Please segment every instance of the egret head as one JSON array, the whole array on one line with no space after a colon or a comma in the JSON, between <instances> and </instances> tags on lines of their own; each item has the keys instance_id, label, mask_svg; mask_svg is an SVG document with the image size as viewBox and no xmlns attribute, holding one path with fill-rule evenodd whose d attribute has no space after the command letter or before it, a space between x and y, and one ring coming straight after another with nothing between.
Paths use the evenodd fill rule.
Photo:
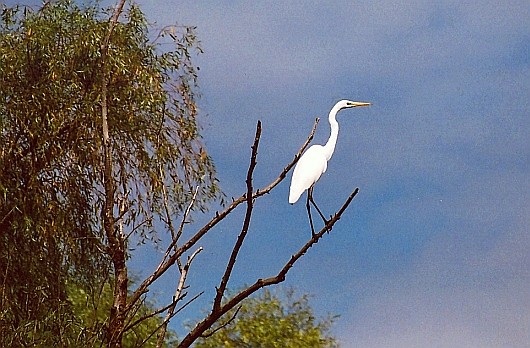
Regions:
<instances>
[{"instance_id":1,"label":"egret head","mask_svg":"<svg viewBox=\"0 0 530 348\"><path fill-rule=\"evenodd\" d=\"M346 100L341 100L336 104L334 108L338 108L336 109L338 110L346 108L360 107L365 106L369 106L372 104L368 102L357 102Z\"/></svg>"}]
</instances>

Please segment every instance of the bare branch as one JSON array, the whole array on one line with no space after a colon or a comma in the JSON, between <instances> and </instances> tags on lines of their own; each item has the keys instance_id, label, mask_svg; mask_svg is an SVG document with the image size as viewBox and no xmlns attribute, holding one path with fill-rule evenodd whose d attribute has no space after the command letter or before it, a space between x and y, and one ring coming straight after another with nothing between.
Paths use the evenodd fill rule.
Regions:
<instances>
[{"instance_id":1,"label":"bare branch","mask_svg":"<svg viewBox=\"0 0 530 348\"><path fill-rule=\"evenodd\" d=\"M201 247L188 257L188 260L184 267L183 272L180 277L178 285L174 296L172 302L168 305L152 312L136 320L128 325L124 328L123 333L131 329L135 326L148 319L155 316L167 310L169 311L165 318L163 322L155 331L155 332L162 328L164 332L159 337L160 342L164 343L163 342L167 328L167 324L173 316L202 294L202 292L197 295L185 304L175 312L176 305L187 295L182 293L189 268L195 256L204 249ZM159 342L157 342L158 347ZM148 336L151 337L152 335Z\"/></svg>"},{"instance_id":2,"label":"bare branch","mask_svg":"<svg viewBox=\"0 0 530 348\"><path fill-rule=\"evenodd\" d=\"M172 314L172 315L170 319L175 315L177 314L186 307L192 302L202 295L205 292L200 292L191 299L185 303L185 304ZM163 323L159 325L156 329L151 332L149 336L146 337L143 341L138 347L143 347L146 342L164 325L164 321ZM166 306L164 310L173 304L169 304L171 305ZM184 294L182 298L185 296Z\"/></svg>"},{"instance_id":3,"label":"bare branch","mask_svg":"<svg viewBox=\"0 0 530 348\"><path fill-rule=\"evenodd\" d=\"M226 208L221 213L217 212L213 218L207 223L192 237L168 258L163 260L152 274L142 282L138 288L129 296L130 300L128 306L129 309L139 299L141 295L147 292L150 285L155 281L171 267L182 254L194 246L207 232L221 221L238 206L247 200L246 195L243 195L236 199ZM307 147L313 139L319 119L317 118L307 139L290 163L284 168L276 179L263 189L259 189L253 193L252 198L254 199L268 193L282 181L283 181L290 170L297 162Z\"/></svg>"},{"instance_id":4,"label":"bare branch","mask_svg":"<svg viewBox=\"0 0 530 348\"><path fill-rule=\"evenodd\" d=\"M169 213L169 209L166 201L164 198L166 210L167 217L169 224L172 237L172 241L167 248L164 256L159 265L157 269L163 266L172 249L177 249L177 243L183 231L184 226L194 204L195 203L199 188L198 185L195 190L191 200L188 206L185 211L180 225L178 231L175 232L174 228L171 222L171 218ZM177 258L177 262L180 273L183 268L179 258Z\"/></svg>"},{"instance_id":5,"label":"bare branch","mask_svg":"<svg viewBox=\"0 0 530 348\"><path fill-rule=\"evenodd\" d=\"M144 225L148 223L151 223L153 219L152 217L148 217L132 228L129 232L124 238L125 240L129 240L129 237L133 234Z\"/></svg>"},{"instance_id":6,"label":"bare branch","mask_svg":"<svg viewBox=\"0 0 530 348\"><path fill-rule=\"evenodd\" d=\"M124 333L137 325L145 320L146 320L157 315L162 312L166 310L171 304L167 305L163 308L157 309L150 313L146 314L139 318L133 321L134 317L138 312L145 304L146 296L143 296L142 299L134 309L134 310L129 313L129 320L124 327L123 332Z\"/></svg>"},{"instance_id":7,"label":"bare branch","mask_svg":"<svg viewBox=\"0 0 530 348\"><path fill-rule=\"evenodd\" d=\"M178 347L188 347L209 328L222 316L252 294L258 290L265 287L283 282L288 272L301 257L315 244L323 237L325 233L331 231L334 225L340 218L359 190L357 187L350 195L342 206L338 211L319 232L312 236L310 240L295 254L294 254L279 272L275 276L264 279L258 279L255 283L241 291L216 310L212 311L205 319L196 325L194 329L181 341Z\"/></svg>"},{"instance_id":8,"label":"bare branch","mask_svg":"<svg viewBox=\"0 0 530 348\"><path fill-rule=\"evenodd\" d=\"M124 332L125 332L131 329L142 322L146 320L164 312L170 308L172 306L184 298L184 296L179 298L174 298L172 302L169 304L161 308L157 309L152 312L145 315L132 322L125 327L123 331Z\"/></svg>"},{"instance_id":9,"label":"bare branch","mask_svg":"<svg viewBox=\"0 0 530 348\"><path fill-rule=\"evenodd\" d=\"M177 244L180 237L182 233L184 225L191 210L194 204L199 190L199 186L197 186L194 192L191 200L188 206L185 211L180 225L178 231L176 231L173 225L169 208L168 195L166 190L165 185L162 185L162 191L164 206L166 217L166 222L169 228L172 237L172 241L168 247L164 256L161 262L161 265L168 256L172 248L177 249ZM178 268L181 273L183 268L179 257L177 260ZM161 166L159 167L161 178L163 175L163 170Z\"/></svg>"},{"instance_id":10,"label":"bare branch","mask_svg":"<svg viewBox=\"0 0 530 348\"><path fill-rule=\"evenodd\" d=\"M157 343L157 347L162 347L165 337L167 330L167 326L169 322L173 315L176 306L179 300L183 297L182 293L189 268L195 256L199 254L204 248L200 247L193 253L189 256L187 261L182 270L178 285L174 296L172 305L168 309L167 314L161 327L162 331L158 334Z\"/></svg>"},{"instance_id":11,"label":"bare branch","mask_svg":"<svg viewBox=\"0 0 530 348\"><path fill-rule=\"evenodd\" d=\"M252 214L253 206L253 195L252 176L257 163L256 161L259 142L261 134L261 122L258 120L254 142L252 148L251 158L246 180L247 188L246 199L247 207L242 229L233 248L229 261L219 287L216 292L216 296L214 300L213 309L214 312L218 310L221 304L222 298L224 294L232 271L236 261L237 256L240 250L248 231Z\"/></svg>"},{"instance_id":12,"label":"bare branch","mask_svg":"<svg viewBox=\"0 0 530 348\"><path fill-rule=\"evenodd\" d=\"M217 332L226 327L232 322L234 321L241 308L241 306L239 306L235 311L233 315L224 323L223 324L207 333L202 334L201 336L202 338L206 338L210 337Z\"/></svg>"},{"instance_id":13,"label":"bare branch","mask_svg":"<svg viewBox=\"0 0 530 348\"><path fill-rule=\"evenodd\" d=\"M187 219L196 200L200 186L197 186L194 192L190 203L185 211L184 215L178 230L177 233L176 238L177 242L178 240L182 234L185 223L186 225ZM175 243L174 248L177 249Z\"/></svg>"},{"instance_id":14,"label":"bare branch","mask_svg":"<svg viewBox=\"0 0 530 348\"><path fill-rule=\"evenodd\" d=\"M205 291L201 291L185 303L175 311L172 315L170 319L184 309L190 304L205 293L203 292ZM183 299L186 295L186 293L182 295L181 299Z\"/></svg>"},{"instance_id":15,"label":"bare branch","mask_svg":"<svg viewBox=\"0 0 530 348\"><path fill-rule=\"evenodd\" d=\"M215 216L186 242L178 248L177 242L182 233L187 216L191 210L198 190L196 190L177 232L171 226L172 240L162 260L156 269L138 288L131 296L125 312L129 311L148 289L150 285L169 269L174 263L178 262L181 275L172 303L164 309L168 311L162 324L153 332L151 336L159 329L157 344L161 345L165 337L168 323L173 316L194 300L197 296L185 304L175 312L176 305L186 294L182 294L190 265L195 256L203 249L197 249L188 259L184 266L180 266L180 257L191 248L209 231L242 203L246 202L247 209L241 232L235 243L226 268L215 296L211 312L186 335L178 347L189 347L197 338L211 335L225 327L234 319L238 311L225 323L212 330L212 327L221 317L238 306L243 300L262 288L285 281L288 272L303 255L327 233L329 233L347 208L359 190L355 189L350 195L340 209L330 219L320 231L312 236L295 254L290 257L276 275L265 279L261 278L251 285L246 287L224 303L223 298L234 266L243 243L248 233L255 199L268 193L280 183L300 158L312 139L318 123L317 119L307 140L291 162L280 172L279 176L266 187L254 191L252 181L254 170L257 164L257 154L261 131L261 122L258 122L246 181L247 188L246 193L236 199L220 213L216 212ZM169 209L166 209L167 218L170 222ZM162 312L157 310L157 314Z\"/></svg>"},{"instance_id":16,"label":"bare branch","mask_svg":"<svg viewBox=\"0 0 530 348\"><path fill-rule=\"evenodd\" d=\"M194 204L200 187L198 185L194 192L191 200L188 206L185 211L180 225L178 231L175 232L173 227L171 223L171 232L173 239L168 247L160 265L164 264L163 263L169 255L171 251L171 249L175 249L177 252L177 244L178 240L182 234L184 226ZM167 218L170 222L169 210L167 209ZM178 269L181 269L180 265Z\"/></svg>"},{"instance_id":17,"label":"bare branch","mask_svg":"<svg viewBox=\"0 0 530 348\"><path fill-rule=\"evenodd\" d=\"M162 195L163 199L164 211L166 215L166 222L170 231L172 238L172 244L177 242L176 241L176 234L175 229L172 222L171 215L169 208L168 196L167 192L166 187L165 185L162 185ZM159 170L159 174L162 179L164 176L162 165L160 163Z\"/></svg>"},{"instance_id":18,"label":"bare branch","mask_svg":"<svg viewBox=\"0 0 530 348\"><path fill-rule=\"evenodd\" d=\"M181 299L177 299L173 301L173 302L166 306L141 317L130 324L124 329L124 333L125 332L131 329L142 322L159 314L165 311ZM149 336L145 338L143 343L139 346L143 346L143 344L149 340L153 335L157 331L164 325L164 322L155 329Z\"/></svg>"},{"instance_id":19,"label":"bare branch","mask_svg":"<svg viewBox=\"0 0 530 348\"><path fill-rule=\"evenodd\" d=\"M287 174L291 169L297 163L301 156L312 140L318 124L320 119L316 118L309 136L298 152L296 154L291 162L286 166L275 180L267 186L265 188L259 189L254 193L253 198L256 198L263 195L268 193L282 181L284 180Z\"/></svg>"},{"instance_id":20,"label":"bare branch","mask_svg":"<svg viewBox=\"0 0 530 348\"><path fill-rule=\"evenodd\" d=\"M274 277L268 278L260 281L266 286L269 285L276 284L285 280L285 277L288 272L293 266L297 260L301 258L309 249L321 239L326 232L330 232L335 224L340 219L342 215L358 192L359 192L359 188L356 188L349 196L337 213L335 213L322 229L316 234L295 254L291 258L284 266L278 274ZM259 279L256 283L260 283Z\"/></svg>"}]
</instances>

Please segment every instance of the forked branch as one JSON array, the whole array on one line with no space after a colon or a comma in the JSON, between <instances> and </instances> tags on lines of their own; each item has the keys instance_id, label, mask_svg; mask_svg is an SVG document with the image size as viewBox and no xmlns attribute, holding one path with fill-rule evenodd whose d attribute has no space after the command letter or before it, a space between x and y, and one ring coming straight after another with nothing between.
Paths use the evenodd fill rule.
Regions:
<instances>
[{"instance_id":1,"label":"forked branch","mask_svg":"<svg viewBox=\"0 0 530 348\"><path fill-rule=\"evenodd\" d=\"M217 212L213 218L181 246L177 246L178 237L173 230L173 240L169 245L162 261L154 272L140 286L130 297L129 308L134 305L143 294L148 291L149 286L180 258L182 254L191 248L212 228L232 212L236 207L245 202L247 206L242 228L233 248L226 268L216 292L211 312L188 333L177 347L188 347L200 337L211 334L213 326L225 314L240 305L242 301L260 289L283 282L289 271L302 256L328 232L329 233L347 208L359 190L355 189L349 196L338 211L334 214L321 230L311 236L303 246L285 262L284 266L273 276L266 278L260 278L223 303L223 298L225 294L231 274L244 241L248 233L254 205L254 200L268 193L281 182L296 163L312 139L318 123L317 119L307 140L291 162L286 166L275 180L265 187L254 191L253 184L253 175L257 162L258 147L261 134L261 122L258 122L251 154L251 158L246 180L247 189L245 194L235 200L220 213ZM189 266L193 258L201 249L198 249L188 260L187 264L180 268L181 276L176 296L173 303L169 308L168 315L162 326L165 326L172 316L177 301L183 297L182 290ZM223 329L223 324L213 331Z\"/></svg>"},{"instance_id":2,"label":"forked branch","mask_svg":"<svg viewBox=\"0 0 530 348\"><path fill-rule=\"evenodd\" d=\"M181 273L178 285L174 295L172 305L168 309L167 313L162 325L161 330L158 335L157 340L157 348L162 347L164 342L168 324L174 314L176 306L179 300L183 298L187 294L183 293L185 283L191 263L197 254L201 252L204 248L200 247L193 253L189 256L187 261L183 268L181 269Z\"/></svg>"},{"instance_id":3,"label":"forked branch","mask_svg":"<svg viewBox=\"0 0 530 348\"><path fill-rule=\"evenodd\" d=\"M150 285L166 272L178 259L182 254L190 249L210 230L221 221L242 203L246 202L249 195L245 194L236 199L226 208L221 212L216 212L215 216L207 223L186 242L170 255L168 254L151 275L143 281L137 289L130 295L127 310L133 307L143 294L147 292ZM318 124L319 119L317 118L308 137L305 142L289 164L281 171L277 178L264 188L256 190L252 195L252 199L255 199L270 192L275 187L284 180L287 174L296 163L312 140ZM177 242L173 241L166 250L171 251Z\"/></svg>"},{"instance_id":4,"label":"forked branch","mask_svg":"<svg viewBox=\"0 0 530 348\"><path fill-rule=\"evenodd\" d=\"M288 272L301 257L328 232L331 231L336 222L340 219L342 215L358 192L360 192L357 187L349 196L339 210L331 218L323 228L319 232L315 234L290 258L276 275L265 279L259 279L253 284L247 287L238 293L224 304L214 308L210 314L195 326L195 328L182 340L178 346L180 348L188 347L206 332L215 323L226 313L241 303L245 299L260 289L272 285L280 283L284 281Z\"/></svg>"}]
</instances>

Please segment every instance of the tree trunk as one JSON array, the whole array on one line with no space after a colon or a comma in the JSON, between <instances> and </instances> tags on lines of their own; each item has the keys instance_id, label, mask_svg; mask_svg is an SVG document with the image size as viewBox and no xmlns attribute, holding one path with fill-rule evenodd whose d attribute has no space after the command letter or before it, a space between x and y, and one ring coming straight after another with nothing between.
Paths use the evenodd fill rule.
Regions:
<instances>
[{"instance_id":1,"label":"tree trunk","mask_svg":"<svg viewBox=\"0 0 530 348\"><path fill-rule=\"evenodd\" d=\"M116 241L118 244L112 257L113 261L115 279L114 292L114 298L113 305L111 309L110 320L108 331L108 348L121 348L126 313L128 281L125 253L125 244L122 236L117 236Z\"/></svg>"},{"instance_id":2,"label":"tree trunk","mask_svg":"<svg viewBox=\"0 0 530 348\"><path fill-rule=\"evenodd\" d=\"M108 71L107 60L108 47L112 33L125 4L125 0L120 0L116 7L110 20L108 33L101 46L102 78L101 93L103 145L104 159L104 175L105 203L103 209L103 223L108 245L108 252L112 260L114 269L114 299L110 315L107 333L107 346L110 348L121 348L126 314L128 279L126 261L126 251L125 238L122 233L116 227L116 220L114 216L115 196L115 183L113 173L113 164L111 156L111 148L108 124L108 107L107 103L108 93Z\"/></svg>"}]
</instances>

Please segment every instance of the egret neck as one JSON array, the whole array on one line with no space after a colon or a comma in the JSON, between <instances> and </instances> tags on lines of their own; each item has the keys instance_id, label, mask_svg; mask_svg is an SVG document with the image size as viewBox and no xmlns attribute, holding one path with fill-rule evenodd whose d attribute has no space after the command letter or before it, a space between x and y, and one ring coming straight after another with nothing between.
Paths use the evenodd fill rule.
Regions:
<instances>
[{"instance_id":1,"label":"egret neck","mask_svg":"<svg viewBox=\"0 0 530 348\"><path fill-rule=\"evenodd\" d=\"M329 138L327 142L324 146L324 153L326 157L327 161L329 161L333 155L337 140L338 136L339 129L339 125L336 119L336 115L342 107L338 104L331 109L328 117L331 129L331 133Z\"/></svg>"}]
</instances>

